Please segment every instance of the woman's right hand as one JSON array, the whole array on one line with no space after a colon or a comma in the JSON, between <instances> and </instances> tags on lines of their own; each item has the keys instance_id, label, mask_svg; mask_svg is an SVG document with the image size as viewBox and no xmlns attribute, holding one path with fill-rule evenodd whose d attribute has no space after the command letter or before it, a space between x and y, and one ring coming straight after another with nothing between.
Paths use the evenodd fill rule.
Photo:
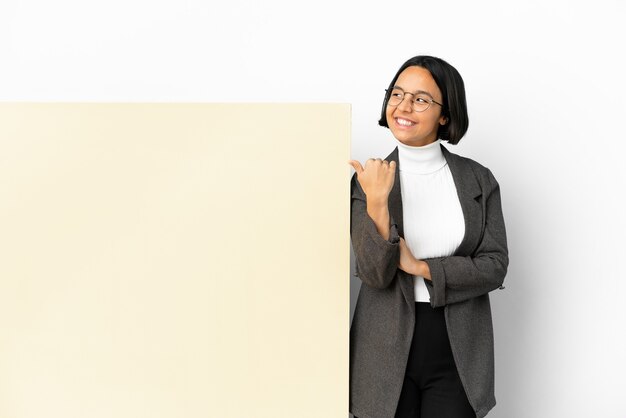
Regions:
<instances>
[{"instance_id":1,"label":"woman's right hand","mask_svg":"<svg viewBox=\"0 0 626 418\"><path fill-rule=\"evenodd\" d=\"M354 160L350 160L349 164L354 168L357 174L357 179L366 196L368 203L387 203L388 197L394 183L395 177L396 161L389 162L380 158L376 159L369 158L365 163L365 167L362 166L359 161Z\"/></svg>"}]
</instances>

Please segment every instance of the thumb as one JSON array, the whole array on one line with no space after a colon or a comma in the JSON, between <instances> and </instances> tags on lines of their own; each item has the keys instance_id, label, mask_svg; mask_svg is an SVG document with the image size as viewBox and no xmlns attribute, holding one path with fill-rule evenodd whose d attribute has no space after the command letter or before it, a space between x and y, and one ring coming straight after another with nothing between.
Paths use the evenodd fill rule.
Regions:
<instances>
[{"instance_id":1,"label":"thumb","mask_svg":"<svg viewBox=\"0 0 626 418\"><path fill-rule=\"evenodd\" d=\"M360 174L364 170L362 166L359 161L355 160L350 160L349 163L354 169L357 173L358 174Z\"/></svg>"}]
</instances>

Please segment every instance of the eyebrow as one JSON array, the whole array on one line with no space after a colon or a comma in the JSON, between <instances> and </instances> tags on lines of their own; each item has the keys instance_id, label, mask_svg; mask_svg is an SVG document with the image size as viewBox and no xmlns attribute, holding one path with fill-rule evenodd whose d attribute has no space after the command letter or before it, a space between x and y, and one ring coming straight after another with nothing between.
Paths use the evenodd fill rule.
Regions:
<instances>
[{"instance_id":1,"label":"eyebrow","mask_svg":"<svg viewBox=\"0 0 626 418\"><path fill-rule=\"evenodd\" d=\"M415 90L417 91L409 92L415 95L418 94L425 94L429 96L432 100L433 97L429 92L421 90ZM405 91L402 87L395 85L394 84L393 89L398 89L403 91L404 93Z\"/></svg>"}]
</instances>

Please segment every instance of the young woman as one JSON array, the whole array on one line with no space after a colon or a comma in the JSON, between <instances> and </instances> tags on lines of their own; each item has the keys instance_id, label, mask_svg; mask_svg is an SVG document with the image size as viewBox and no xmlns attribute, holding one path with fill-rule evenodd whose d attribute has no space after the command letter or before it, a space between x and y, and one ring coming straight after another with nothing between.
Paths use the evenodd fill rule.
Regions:
<instances>
[{"instance_id":1,"label":"young woman","mask_svg":"<svg viewBox=\"0 0 626 418\"><path fill-rule=\"evenodd\" d=\"M450 152L441 142L457 144L467 130L468 120L463 79L455 68L440 58L417 55L404 63L391 82L384 98L379 125L390 128L398 147L385 159L368 159L363 167L358 161L350 161L356 172L351 183L351 232L358 276L362 282L350 331L350 411L356 418L447 418L484 417L495 404L493 336L491 313L488 293L502 287L508 264L508 251L498 183L489 169L474 161Z\"/></svg>"}]
</instances>

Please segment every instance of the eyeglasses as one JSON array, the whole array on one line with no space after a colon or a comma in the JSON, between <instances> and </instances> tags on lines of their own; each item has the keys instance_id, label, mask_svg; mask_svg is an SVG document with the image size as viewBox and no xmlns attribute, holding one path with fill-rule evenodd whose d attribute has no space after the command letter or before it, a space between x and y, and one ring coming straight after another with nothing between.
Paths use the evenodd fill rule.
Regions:
<instances>
[{"instance_id":1,"label":"eyeglasses","mask_svg":"<svg viewBox=\"0 0 626 418\"><path fill-rule=\"evenodd\" d=\"M437 102L427 95L418 93L418 94L406 92L400 89L392 89L390 94L388 89L385 90L389 95L387 103L390 106L397 106L401 104L406 94L411 94L413 97L411 101L412 103L412 108L417 112L423 112L427 110L431 105L433 103L437 104L443 107L442 104Z\"/></svg>"}]
</instances>

